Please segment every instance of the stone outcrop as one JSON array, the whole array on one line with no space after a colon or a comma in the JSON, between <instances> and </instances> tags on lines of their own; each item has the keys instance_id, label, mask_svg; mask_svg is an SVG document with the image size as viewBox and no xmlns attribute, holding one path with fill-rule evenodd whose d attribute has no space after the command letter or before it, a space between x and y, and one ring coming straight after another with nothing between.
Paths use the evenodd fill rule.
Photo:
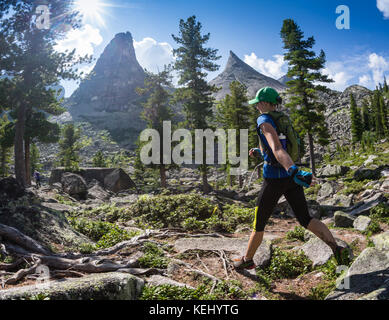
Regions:
<instances>
[{"instance_id":1,"label":"stone outcrop","mask_svg":"<svg viewBox=\"0 0 389 320\"><path fill-rule=\"evenodd\" d=\"M118 168L119 169L116 169L104 178L104 186L111 191L116 193L125 190L136 187L135 183L134 183L131 179L122 169Z\"/></svg>"},{"instance_id":2,"label":"stone outcrop","mask_svg":"<svg viewBox=\"0 0 389 320\"><path fill-rule=\"evenodd\" d=\"M64 192L77 199L86 199L87 193L88 193L87 189L87 185L84 179L79 175L72 173L67 172L62 175L61 180L62 188Z\"/></svg>"},{"instance_id":3,"label":"stone outcrop","mask_svg":"<svg viewBox=\"0 0 389 320\"><path fill-rule=\"evenodd\" d=\"M87 275L81 278L74 278L63 281L48 281L40 284L18 287L0 291L0 300L27 300L34 299L37 295L52 300L136 300L141 293L144 286L144 280L129 274L114 272L109 273Z\"/></svg>"},{"instance_id":4,"label":"stone outcrop","mask_svg":"<svg viewBox=\"0 0 389 320\"><path fill-rule=\"evenodd\" d=\"M79 87L72 95L69 99L66 104L70 113L75 121L88 121L98 128L108 130L116 139L121 141L125 144L133 145L138 133L145 127L145 123L140 117L142 108L139 102L140 97L136 92L136 87L144 87L145 72L137 61L133 44L133 39L130 32L116 34L114 38L107 46L97 62L91 73L86 79L82 81Z\"/></svg>"},{"instance_id":5,"label":"stone outcrop","mask_svg":"<svg viewBox=\"0 0 389 320\"><path fill-rule=\"evenodd\" d=\"M342 284L342 287L335 290L326 297L326 300L354 300L359 298L362 299L371 299L378 298L386 292L389 278L389 251L369 247L364 250L351 265L341 283L339 278L337 282Z\"/></svg>"},{"instance_id":6,"label":"stone outcrop","mask_svg":"<svg viewBox=\"0 0 389 320\"><path fill-rule=\"evenodd\" d=\"M96 183L94 180L99 182L100 186L114 192L118 192L124 190L136 187L135 183L131 179L122 169L112 168L82 168L76 173L84 179L87 185L90 185L91 189ZM53 185L58 182L61 182L62 175L67 172L64 168L56 168L51 171L51 175L50 177L49 184Z\"/></svg>"}]
</instances>

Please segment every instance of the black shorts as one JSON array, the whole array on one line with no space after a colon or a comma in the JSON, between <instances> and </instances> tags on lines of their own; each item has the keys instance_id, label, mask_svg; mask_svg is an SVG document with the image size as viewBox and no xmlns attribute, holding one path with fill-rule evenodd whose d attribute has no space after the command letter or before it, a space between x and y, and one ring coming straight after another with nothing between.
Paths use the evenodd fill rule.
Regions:
<instances>
[{"instance_id":1,"label":"black shorts","mask_svg":"<svg viewBox=\"0 0 389 320\"><path fill-rule=\"evenodd\" d=\"M292 209L297 219L302 226L306 228L312 219L309 214L308 208L303 188L295 183L292 178L289 177L285 178L273 178L275 179L265 178L256 203L255 214L253 226L254 231L263 231L271 215L281 196L284 195Z\"/></svg>"}]
</instances>

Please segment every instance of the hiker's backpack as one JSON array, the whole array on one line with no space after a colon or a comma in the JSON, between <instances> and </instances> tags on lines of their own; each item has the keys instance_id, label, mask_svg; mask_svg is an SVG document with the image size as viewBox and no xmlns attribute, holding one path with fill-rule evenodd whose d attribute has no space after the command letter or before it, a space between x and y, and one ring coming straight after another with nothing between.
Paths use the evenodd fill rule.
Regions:
<instances>
[{"instance_id":1,"label":"hiker's backpack","mask_svg":"<svg viewBox=\"0 0 389 320\"><path fill-rule=\"evenodd\" d=\"M293 127L290 119L287 115L282 112L278 111L271 111L262 114L268 114L272 119L276 126L277 135L280 136L281 133L286 136L287 147L287 151L293 161L298 164L303 154L303 148L300 137ZM262 148L267 155L270 160L269 165L276 167L283 167L276 159L269 148L265 144L260 137L260 128L258 127L257 129L260 143Z\"/></svg>"}]
</instances>

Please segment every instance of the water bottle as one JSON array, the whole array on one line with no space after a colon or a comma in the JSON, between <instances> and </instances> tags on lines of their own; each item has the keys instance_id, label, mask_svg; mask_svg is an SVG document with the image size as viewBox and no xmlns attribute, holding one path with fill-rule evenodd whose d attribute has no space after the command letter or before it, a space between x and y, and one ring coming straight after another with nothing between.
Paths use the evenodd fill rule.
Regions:
<instances>
[{"instance_id":1,"label":"water bottle","mask_svg":"<svg viewBox=\"0 0 389 320\"><path fill-rule=\"evenodd\" d=\"M283 148L286 150L287 150L287 142L286 137L282 132L279 136L279 138Z\"/></svg>"}]
</instances>

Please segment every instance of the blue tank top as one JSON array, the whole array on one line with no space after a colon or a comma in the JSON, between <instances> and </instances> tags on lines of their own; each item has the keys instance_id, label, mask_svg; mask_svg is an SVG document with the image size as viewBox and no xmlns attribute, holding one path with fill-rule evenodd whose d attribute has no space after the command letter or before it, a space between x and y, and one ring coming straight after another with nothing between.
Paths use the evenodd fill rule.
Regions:
<instances>
[{"instance_id":1,"label":"blue tank top","mask_svg":"<svg viewBox=\"0 0 389 320\"><path fill-rule=\"evenodd\" d=\"M263 167L263 177L266 178L285 178L289 177L289 175L286 170L282 167L281 168L272 166L269 164L265 163ZM274 155L267 141L260 128L260 125L264 123L270 123L276 130L276 126L273 120L270 115L264 114L260 116L259 116L257 120L257 130L259 137L263 143L267 146L270 151L271 154L274 158ZM270 162L270 160L269 156L265 153L264 158L265 161Z\"/></svg>"}]
</instances>

